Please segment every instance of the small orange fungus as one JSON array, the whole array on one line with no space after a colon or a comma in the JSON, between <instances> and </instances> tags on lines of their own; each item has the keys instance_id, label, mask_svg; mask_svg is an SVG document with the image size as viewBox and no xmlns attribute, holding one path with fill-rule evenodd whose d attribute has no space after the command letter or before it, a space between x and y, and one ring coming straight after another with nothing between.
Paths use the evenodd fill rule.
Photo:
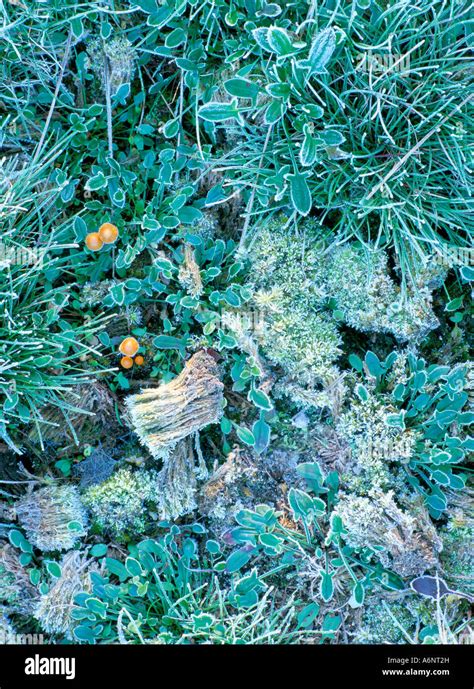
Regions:
<instances>
[{"instance_id":1,"label":"small orange fungus","mask_svg":"<svg viewBox=\"0 0 474 689\"><path fill-rule=\"evenodd\" d=\"M98 232L100 238L104 244L113 244L117 239L119 235L118 228L111 223L107 222L102 224Z\"/></svg>"},{"instance_id":2,"label":"small orange fungus","mask_svg":"<svg viewBox=\"0 0 474 689\"><path fill-rule=\"evenodd\" d=\"M139 344L137 340L133 337L128 337L123 340L119 346L119 350L122 354L126 356L133 357L137 353L139 348Z\"/></svg>"},{"instance_id":3,"label":"small orange fungus","mask_svg":"<svg viewBox=\"0 0 474 689\"><path fill-rule=\"evenodd\" d=\"M103 242L100 237L98 232L94 232L88 234L85 239L85 243L87 247L90 251L98 251L103 247Z\"/></svg>"}]
</instances>

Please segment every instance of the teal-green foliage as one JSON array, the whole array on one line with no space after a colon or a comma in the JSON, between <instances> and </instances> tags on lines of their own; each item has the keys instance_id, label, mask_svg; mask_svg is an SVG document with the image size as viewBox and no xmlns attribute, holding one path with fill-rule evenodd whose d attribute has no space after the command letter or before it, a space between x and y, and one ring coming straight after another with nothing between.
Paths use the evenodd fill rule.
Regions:
<instances>
[{"instance_id":1,"label":"teal-green foliage","mask_svg":"<svg viewBox=\"0 0 474 689\"><path fill-rule=\"evenodd\" d=\"M362 410L374 398L384 418L385 430L385 443L381 437L381 457L397 463L397 453L390 455L393 449L390 438L391 429L396 429L397 443L402 443L404 434L408 441L408 452L398 452L398 463L404 474L407 484L422 495L433 518L439 518L447 507L447 490L460 491L466 484L465 462L473 448L472 439L468 431L474 420L474 416L470 409L469 392L472 388L472 367L467 363L450 366L431 364L411 353L399 355L393 353L383 362L372 352L367 352L364 362L356 356L351 357L352 364L362 375L363 383L356 388ZM370 434L370 423L353 431L357 435L362 431L366 433L365 442Z\"/></svg>"},{"instance_id":2,"label":"teal-green foliage","mask_svg":"<svg viewBox=\"0 0 474 689\"><path fill-rule=\"evenodd\" d=\"M124 562L111 558L105 560L106 570L103 575L91 573L92 590L76 595L76 609L71 613L76 625L74 633L78 642L165 643L185 644L192 643L268 643L299 642L307 634L304 628L298 626L297 615L291 599L279 606L272 600L271 591L254 572L229 582L218 563L223 563L219 545L214 540L208 540L204 552L199 547L195 535L204 532L201 525L186 527L172 526L162 538L145 540L130 548L130 553ZM257 604L245 600L245 594L257 589L262 595Z\"/></svg>"},{"instance_id":3,"label":"teal-green foliage","mask_svg":"<svg viewBox=\"0 0 474 689\"><path fill-rule=\"evenodd\" d=\"M46 404L57 407L67 420L68 411L76 409L73 399L67 395L74 387L91 379L99 368L97 361L101 347L96 335L103 326L103 318L99 313L93 316L76 309L71 302L71 292L75 285L71 263L65 255L72 239L67 222L55 222L65 205L61 198L62 181L60 171L54 169L54 163L59 154L57 147L50 150L40 166L29 171L18 164L0 163L0 217L4 217L0 249L0 437L15 449L15 431L27 423L36 424L41 441L41 428L45 422L41 410Z\"/></svg>"}]
</instances>

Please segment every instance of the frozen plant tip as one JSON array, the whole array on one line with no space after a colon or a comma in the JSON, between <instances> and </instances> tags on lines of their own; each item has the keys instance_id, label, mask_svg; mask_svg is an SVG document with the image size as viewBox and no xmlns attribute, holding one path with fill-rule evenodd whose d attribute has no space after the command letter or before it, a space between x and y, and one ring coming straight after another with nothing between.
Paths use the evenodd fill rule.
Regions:
<instances>
[{"instance_id":1,"label":"frozen plant tip","mask_svg":"<svg viewBox=\"0 0 474 689\"><path fill-rule=\"evenodd\" d=\"M69 485L62 486L52 485L28 493L16 503L16 514L21 525L25 530L29 541L42 551L65 550L72 549L79 539L86 535L87 517L76 487Z\"/></svg>"},{"instance_id":2,"label":"frozen plant tip","mask_svg":"<svg viewBox=\"0 0 474 689\"><path fill-rule=\"evenodd\" d=\"M192 438L188 437L178 443L168 458L164 459L163 467L158 476L156 484L156 495L154 500L159 506L161 519L174 520L193 511L197 507L196 500L197 481L195 461L192 443Z\"/></svg>"},{"instance_id":3,"label":"frozen plant tip","mask_svg":"<svg viewBox=\"0 0 474 689\"><path fill-rule=\"evenodd\" d=\"M191 357L180 374L168 383L145 391L140 394L129 396L126 401L133 425L142 443L148 448L152 455L158 458L168 456L170 450L180 440L208 425L216 422L221 418L223 407L223 385L219 378L219 370L215 359L204 351L199 351Z\"/></svg>"},{"instance_id":4,"label":"frozen plant tip","mask_svg":"<svg viewBox=\"0 0 474 689\"><path fill-rule=\"evenodd\" d=\"M79 551L73 551L66 554L60 564L61 574L53 583L46 594L42 595L35 609L34 616L41 624L42 628L49 634L64 634L67 639L72 639L72 628L77 623L71 615L72 611L77 607L74 602L75 596L81 592L89 592L91 588L90 575L92 571L99 572L99 568L95 562L85 556Z\"/></svg>"}]
</instances>

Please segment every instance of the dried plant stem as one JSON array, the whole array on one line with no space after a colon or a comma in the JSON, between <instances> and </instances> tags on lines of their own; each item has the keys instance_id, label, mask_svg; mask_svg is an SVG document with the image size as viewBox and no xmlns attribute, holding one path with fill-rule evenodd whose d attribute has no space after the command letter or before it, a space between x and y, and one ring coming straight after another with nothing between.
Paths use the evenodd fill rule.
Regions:
<instances>
[{"instance_id":1,"label":"dried plant stem","mask_svg":"<svg viewBox=\"0 0 474 689\"><path fill-rule=\"evenodd\" d=\"M113 140L112 117L111 95L110 78L110 67L109 60L107 56L104 51L105 69L104 71L105 75L105 92L106 100L107 122L108 149L110 158L114 159L113 158Z\"/></svg>"},{"instance_id":2,"label":"dried plant stem","mask_svg":"<svg viewBox=\"0 0 474 689\"><path fill-rule=\"evenodd\" d=\"M32 162L36 162L42 151L45 139L52 117L55 108L61 85L63 80L66 67L69 59L72 35L72 29L69 33L63 58L60 68L59 74L52 100L41 136Z\"/></svg>"}]
</instances>

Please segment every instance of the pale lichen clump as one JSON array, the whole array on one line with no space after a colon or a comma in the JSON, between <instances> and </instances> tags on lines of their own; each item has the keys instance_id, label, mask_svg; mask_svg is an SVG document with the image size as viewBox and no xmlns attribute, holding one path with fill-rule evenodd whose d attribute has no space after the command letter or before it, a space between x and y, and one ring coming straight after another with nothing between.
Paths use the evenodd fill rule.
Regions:
<instances>
[{"instance_id":1,"label":"pale lichen clump","mask_svg":"<svg viewBox=\"0 0 474 689\"><path fill-rule=\"evenodd\" d=\"M301 410L307 409L311 407L321 409L328 408L333 416L336 417L343 401L347 391L344 382L344 373L335 378L336 369L329 369L331 375L322 379L322 389L315 388L301 384L289 376L281 377L272 389L272 395L275 400L286 396L289 399Z\"/></svg>"},{"instance_id":2,"label":"pale lichen clump","mask_svg":"<svg viewBox=\"0 0 474 689\"><path fill-rule=\"evenodd\" d=\"M326 248L314 220L306 220L298 230L286 226L288 219L280 215L260 229L249 254L252 269L249 284L252 290L254 304L264 315L264 327L258 338L268 359L283 368L286 373L305 385L313 385L322 381L329 384L339 376L335 364L341 352L342 341L338 327L343 323L362 332L387 333L402 341L417 342L440 324L432 311L432 291L444 280L438 269L430 271L429 267L404 289L391 277L387 254L381 250L369 249L355 242Z\"/></svg>"},{"instance_id":3,"label":"pale lichen clump","mask_svg":"<svg viewBox=\"0 0 474 689\"><path fill-rule=\"evenodd\" d=\"M308 306L314 306L316 302L324 297L314 280L314 274L318 269L321 260L322 248L317 226L310 219L300 226L298 231L291 226L285 226L288 219L284 216L280 215L260 228L250 252L250 258L252 265L251 279L257 290L268 290L274 288L278 288L286 299L293 300L299 297L306 301Z\"/></svg>"},{"instance_id":4,"label":"pale lichen clump","mask_svg":"<svg viewBox=\"0 0 474 689\"><path fill-rule=\"evenodd\" d=\"M172 520L196 510L196 497L198 481L208 474L202 457L196 458L192 438L186 438L178 443L164 460L162 470L124 468L117 471L107 480L100 484L92 486L84 492L83 501L90 511L94 522L103 531L120 536L125 534L136 535L144 533L154 520Z\"/></svg>"},{"instance_id":5,"label":"pale lichen clump","mask_svg":"<svg viewBox=\"0 0 474 689\"><path fill-rule=\"evenodd\" d=\"M406 292L390 277L387 254L383 251L367 250L354 243L335 247L324 256L322 280L328 297L335 300L344 320L347 325L363 332L384 332L392 334L400 341L419 340L440 324L432 310L432 290L423 282L425 278L420 276L420 284L416 286L408 286Z\"/></svg>"},{"instance_id":6,"label":"pale lichen clump","mask_svg":"<svg viewBox=\"0 0 474 689\"><path fill-rule=\"evenodd\" d=\"M349 448L350 454L342 471L342 481L346 487L360 495L364 495L374 488L385 489L392 484L391 465L402 465L408 462L413 455L418 436L416 430L396 428L387 424L388 416L396 410L372 392L367 390L367 400L361 400L355 396L348 408L340 414L335 425L336 434Z\"/></svg>"},{"instance_id":7,"label":"pale lichen clump","mask_svg":"<svg viewBox=\"0 0 474 689\"><path fill-rule=\"evenodd\" d=\"M199 477L203 478L208 474L202 455L198 464L196 460L192 439L188 437L180 441L169 455L163 461L163 466L155 482L150 483L149 499L155 504L161 520L173 520L190 513L196 509L196 496Z\"/></svg>"},{"instance_id":8,"label":"pale lichen clump","mask_svg":"<svg viewBox=\"0 0 474 689\"><path fill-rule=\"evenodd\" d=\"M274 363L279 365L289 374L303 383L309 385L325 380L337 377L338 372L333 362L339 354L341 341L333 323L319 314L310 312L295 305L272 314L261 338L262 347L270 360Z\"/></svg>"},{"instance_id":9,"label":"pale lichen clump","mask_svg":"<svg viewBox=\"0 0 474 689\"><path fill-rule=\"evenodd\" d=\"M86 512L80 498L77 488L71 485L61 485L55 484L29 492L17 501L15 508L19 522L26 532L27 537L31 544L44 551L61 550L68 550L74 547L78 540L86 535L88 522Z\"/></svg>"},{"instance_id":10,"label":"pale lichen clump","mask_svg":"<svg viewBox=\"0 0 474 689\"><path fill-rule=\"evenodd\" d=\"M148 511L147 506L151 485L157 481L158 472L154 470L140 470L136 471L127 468L118 470L108 479L100 484L91 486L83 493L83 502L90 511L92 519L101 530L119 536L126 534L142 534L146 528Z\"/></svg>"},{"instance_id":11,"label":"pale lichen clump","mask_svg":"<svg viewBox=\"0 0 474 689\"><path fill-rule=\"evenodd\" d=\"M234 519L238 512L244 509L254 509L256 505L264 503L273 504L283 496L281 481L276 480L275 464L271 462L265 462L249 452L236 449L228 454L224 463L217 466L209 478L203 485L199 493L198 506L200 514L204 515L209 519L216 534L222 535L235 524Z\"/></svg>"},{"instance_id":12,"label":"pale lichen clump","mask_svg":"<svg viewBox=\"0 0 474 689\"><path fill-rule=\"evenodd\" d=\"M199 351L187 361L183 370L177 377L160 387L146 390L140 394L129 396L126 401L133 426L140 440L155 458L166 458L180 440L219 420L223 412L223 385L220 379L219 368L214 358L205 351Z\"/></svg>"},{"instance_id":13,"label":"pale lichen clump","mask_svg":"<svg viewBox=\"0 0 474 689\"><path fill-rule=\"evenodd\" d=\"M202 487L200 494L199 507L201 513L206 515L211 519L220 521L231 520L238 510L242 509L246 506L242 500L242 487L253 480L257 473L257 467L255 463L247 460L249 459L243 454L236 452L228 454L225 462L219 466Z\"/></svg>"},{"instance_id":14,"label":"pale lichen clump","mask_svg":"<svg viewBox=\"0 0 474 689\"><path fill-rule=\"evenodd\" d=\"M281 367L289 374L305 384L313 384L323 379L338 376L334 364L340 353L341 340L334 320L323 308L324 295L314 278L320 259L316 229L309 222L300 234L284 226L284 218L280 216L260 230L251 252L252 270L251 285L255 306L263 313L264 323L259 339L267 358Z\"/></svg>"},{"instance_id":15,"label":"pale lichen clump","mask_svg":"<svg viewBox=\"0 0 474 689\"><path fill-rule=\"evenodd\" d=\"M374 491L366 497L343 493L334 511L342 520L347 532L345 536L348 544L356 548L371 547L384 566L391 568L403 577L418 576L438 565L438 556L442 548L442 542L429 518L427 511L421 504L412 503L410 513L401 509L395 501L393 491L385 493Z\"/></svg>"},{"instance_id":16,"label":"pale lichen clump","mask_svg":"<svg viewBox=\"0 0 474 689\"><path fill-rule=\"evenodd\" d=\"M91 592L90 572L99 572L99 566L91 559L79 551L71 551L65 555L60 563L61 575L54 581L46 594L42 595L34 610L34 616L40 623L42 628L48 633L55 635L64 635L69 641L73 639L72 631L77 622L72 616L72 611L76 608L75 601L75 596L82 592Z\"/></svg>"}]
</instances>

